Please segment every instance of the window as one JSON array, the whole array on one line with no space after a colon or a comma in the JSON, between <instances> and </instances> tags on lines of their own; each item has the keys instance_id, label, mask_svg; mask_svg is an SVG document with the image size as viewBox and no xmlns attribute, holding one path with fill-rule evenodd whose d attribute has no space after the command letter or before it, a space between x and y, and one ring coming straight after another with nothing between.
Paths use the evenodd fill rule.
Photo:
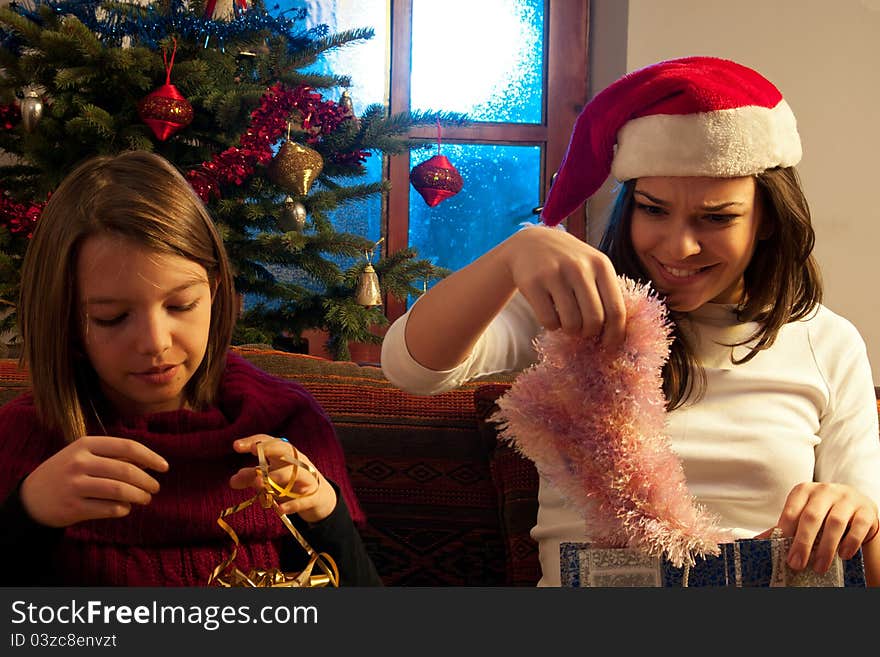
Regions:
<instances>
[{"instance_id":1,"label":"window","mask_svg":"<svg viewBox=\"0 0 880 657\"><path fill-rule=\"evenodd\" d=\"M282 0L282 7L307 9L307 26L327 24L332 32L372 26L376 36L370 41L338 50L320 64L324 70L352 76L350 92L357 112L372 103L384 103L392 113L423 109L467 112L474 122L462 127L420 128L411 133L426 145L406 155L368 162L371 177L388 176L392 189L384 203L375 202L339 218L340 228L367 235L371 239L386 238L383 247L393 252L409 245L439 266L457 270L510 235L524 221L532 221L566 149L572 124L587 98L588 0ZM439 152L447 157L464 177L462 192L430 208L408 181L411 168ZM570 216L567 229L583 239L585 231L582 211ZM391 321L405 311L405 304L389 299L385 311Z\"/></svg>"}]
</instances>

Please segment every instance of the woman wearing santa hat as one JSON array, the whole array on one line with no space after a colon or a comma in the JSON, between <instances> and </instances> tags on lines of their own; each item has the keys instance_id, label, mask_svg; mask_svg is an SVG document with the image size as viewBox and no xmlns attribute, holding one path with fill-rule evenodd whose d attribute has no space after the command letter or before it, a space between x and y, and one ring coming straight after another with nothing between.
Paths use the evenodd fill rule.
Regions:
<instances>
[{"instance_id":1,"label":"woman wearing santa hat","mask_svg":"<svg viewBox=\"0 0 880 657\"><path fill-rule=\"evenodd\" d=\"M662 373L670 443L681 460L691 495L739 539L766 535L775 526L794 539L786 560L793 569L827 570L835 554L847 559L862 548L868 584L880 585L880 519L880 444L872 374L863 339L852 324L821 304L823 287L813 254L814 236L808 205L794 168L803 153L794 115L778 89L756 71L731 61L710 57L690 57L658 62L622 77L593 98L578 116L564 160L543 207L540 224L522 229L466 267L438 283L391 326L383 341L382 366L387 377L401 388L420 394L436 394L482 374L527 368L539 359L532 340L544 329L593 336L612 349L624 342L627 324L618 274L653 285L669 308L674 338ZM542 572L541 586L560 585L559 543L589 540L587 525L545 478L540 479L538 520L531 533L538 542ZM622 184L598 250L564 231L559 224L601 186L610 173Z\"/></svg>"}]
</instances>

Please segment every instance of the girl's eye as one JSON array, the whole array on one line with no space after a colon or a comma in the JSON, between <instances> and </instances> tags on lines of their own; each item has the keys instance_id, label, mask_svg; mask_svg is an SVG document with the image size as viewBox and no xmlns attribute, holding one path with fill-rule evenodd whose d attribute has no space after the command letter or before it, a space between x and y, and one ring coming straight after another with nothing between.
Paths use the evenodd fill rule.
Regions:
<instances>
[{"instance_id":1,"label":"girl's eye","mask_svg":"<svg viewBox=\"0 0 880 657\"><path fill-rule=\"evenodd\" d=\"M642 203L636 203L636 208L641 211L649 215L658 216L664 213L664 209L660 206L650 204Z\"/></svg>"},{"instance_id":2,"label":"girl's eye","mask_svg":"<svg viewBox=\"0 0 880 657\"><path fill-rule=\"evenodd\" d=\"M127 317L127 313L124 313L115 317L105 319L92 316L92 321L99 326L106 327L111 327L119 324Z\"/></svg>"},{"instance_id":3,"label":"girl's eye","mask_svg":"<svg viewBox=\"0 0 880 657\"><path fill-rule=\"evenodd\" d=\"M168 309L173 312L187 312L193 310L198 304L198 299L188 304L178 305L169 305Z\"/></svg>"}]
</instances>

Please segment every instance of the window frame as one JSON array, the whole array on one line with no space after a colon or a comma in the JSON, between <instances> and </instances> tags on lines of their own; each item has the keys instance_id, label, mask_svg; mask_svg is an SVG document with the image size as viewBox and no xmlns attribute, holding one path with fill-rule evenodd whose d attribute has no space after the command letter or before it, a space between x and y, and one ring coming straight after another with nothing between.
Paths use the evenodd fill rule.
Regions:
<instances>
[{"instance_id":1,"label":"window frame","mask_svg":"<svg viewBox=\"0 0 880 657\"><path fill-rule=\"evenodd\" d=\"M443 142L540 146L541 150L541 199L545 198L553 175L563 159L574 122L586 102L588 93L588 52L589 0L545 0L545 24L544 121L540 124L495 123L483 122L462 126L446 126L443 130ZM412 0L390 0L390 62L389 111L393 114L410 111ZM384 174L391 186L383 206L383 232L386 252L391 254L408 247L410 195L412 191L409 181L410 154L406 153L386 158ZM585 212L582 205L565 222L569 233L586 240ZM384 305L386 317L392 322L406 311L406 302L388 295ZM411 137L429 142L437 139L434 127L418 127L408 131Z\"/></svg>"}]
</instances>

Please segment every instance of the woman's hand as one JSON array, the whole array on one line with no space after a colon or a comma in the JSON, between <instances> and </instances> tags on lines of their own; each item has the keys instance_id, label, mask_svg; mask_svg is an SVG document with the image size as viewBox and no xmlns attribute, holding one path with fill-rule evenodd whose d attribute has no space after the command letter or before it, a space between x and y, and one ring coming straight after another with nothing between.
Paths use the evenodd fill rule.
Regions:
<instances>
[{"instance_id":1,"label":"woman's hand","mask_svg":"<svg viewBox=\"0 0 880 657\"><path fill-rule=\"evenodd\" d=\"M424 367L437 371L451 369L465 360L482 334L518 289L530 305L539 324L548 330L559 329L586 337L601 335L602 343L609 347L619 346L625 338L625 306L616 273L609 259L594 247L562 230L539 225L518 231L470 264L441 280L419 299L408 314L405 337L406 347L413 359Z\"/></svg>"},{"instance_id":2,"label":"woman's hand","mask_svg":"<svg viewBox=\"0 0 880 657\"><path fill-rule=\"evenodd\" d=\"M564 231L542 227L536 227L517 232L506 241L501 249L506 264L515 285L530 304L540 324L548 330L561 329L566 332L592 337L601 334L603 343L609 346L618 346L625 337L625 308L616 273L609 259L594 247Z\"/></svg>"},{"instance_id":3,"label":"woman's hand","mask_svg":"<svg viewBox=\"0 0 880 657\"><path fill-rule=\"evenodd\" d=\"M87 520L124 517L130 512L132 503L146 505L159 490L159 483L144 470L148 468L160 472L166 472L169 466L165 459L145 446L133 440L109 436L84 436L74 441L42 463L23 481L20 494L23 507L36 522L50 527L64 527Z\"/></svg>"},{"instance_id":4,"label":"woman's hand","mask_svg":"<svg viewBox=\"0 0 880 657\"><path fill-rule=\"evenodd\" d=\"M284 514L298 514L308 522L314 523L324 519L335 509L337 501L335 491L305 455L297 450L286 440L262 434L258 434L234 441L233 447L236 452L258 454L257 444L262 443L271 479L282 488L286 488L294 474L296 478L290 491L300 497L287 497L277 502ZM261 491L264 486L258 467L244 467L229 479L231 487L235 489L254 488ZM294 465L298 460L314 470L314 475L301 465Z\"/></svg>"},{"instance_id":5,"label":"woman's hand","mask_svg":"<svg viewBox=\"0 0 880 657\"><path fill-rule=\"evenodd\" d=\"M789 494L777 524L784 536L794 536L787 558L788 565L795 570L801 570L809 565L812 551L812 567L818 574L828 571L836 552L843 559L851 559L862 545L872 540L880 528L877 506L873 501L850 486L832 483L806 482L795 486ZM757 538L765 538L770 535L771 529L760 534Z\"/></svg>"}]
</instances>

